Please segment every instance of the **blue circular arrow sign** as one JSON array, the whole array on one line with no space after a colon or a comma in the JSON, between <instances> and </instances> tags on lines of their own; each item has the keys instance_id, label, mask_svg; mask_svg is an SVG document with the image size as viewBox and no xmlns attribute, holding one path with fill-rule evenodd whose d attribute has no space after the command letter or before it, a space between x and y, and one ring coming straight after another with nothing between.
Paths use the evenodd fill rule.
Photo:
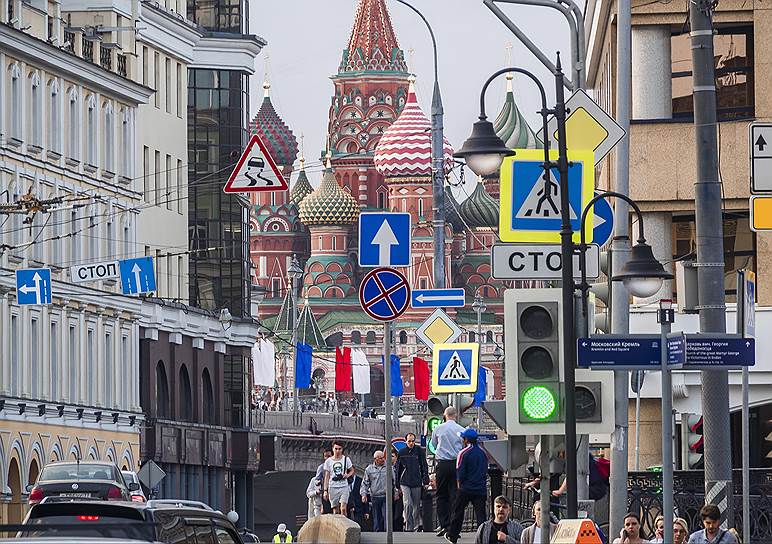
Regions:
<instances>
[{"instance_id":1,"label":"blue circular arrow sign","mask_svg":"<svg viewBox=\"0 0 772 544\"><path fill-rule=\"evenodd\" d=\"M394 269L386 268L378 268L373 270L365 276L360 286L359 295L361 305L364 311L371 317L380 321L391 321L403 314L407 308L410 300L410 288L404 275Z\"/></svg>"},{"instance_id":2,"label":"blue circular arrow sign","mask_svg":"<svg viewBox=\"0 0 772 544\"><path fill-rule=\"evenodd\" d=\"M613 233L614 217L613 210L608 200L604 198L597 201L594 205L594 220L593 237L592 242L602 247L611 239ZM600 193L596 190L595 194L596 196Z\"/></svg>"}]
</instances>

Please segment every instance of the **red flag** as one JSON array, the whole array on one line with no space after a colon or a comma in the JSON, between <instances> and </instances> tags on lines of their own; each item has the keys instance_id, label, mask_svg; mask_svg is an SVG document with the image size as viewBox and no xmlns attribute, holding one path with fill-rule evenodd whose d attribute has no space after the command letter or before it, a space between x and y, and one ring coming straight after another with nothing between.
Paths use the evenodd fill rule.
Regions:
<instances>
[{"instance_id":1,"label":"red flag","mask_svg":"<svg viewBox=\"0 0 772 544\"><path fill-rule=\"evenodd\" d=\"M342 348L336 347L335 385L335 392L347 392L352 390L351 384L352 380L351 353L351 348L347 347Z\"/></svg>"},{"instance_id":2,"label":"red flag","mask_svg":"<svg viewBox=\"0 0 772 544\"><path fill-rule=\"evenodd\" d=\"M414 369L414 388L416 400L428 400L430 389L430 374L428 362L419 357L414 357L413 359Z\"/></svg>"}]
</instances>

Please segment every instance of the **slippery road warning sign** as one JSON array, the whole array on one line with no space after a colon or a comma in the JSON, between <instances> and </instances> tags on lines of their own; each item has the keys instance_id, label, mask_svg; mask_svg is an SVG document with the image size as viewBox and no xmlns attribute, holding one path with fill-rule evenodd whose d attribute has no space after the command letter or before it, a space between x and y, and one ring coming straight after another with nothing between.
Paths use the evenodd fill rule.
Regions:
<instances>
[{"instance_id":1,"label":"slippery road warning sign","mask_svg":"<svg viewBox=\"0 0 772 544\"><path fill-rule=\"evenodd\" d=\"M224 188L224 192L229 193L268 191L282 191L288 189L287 182L265 146L259 136L253 134Z\"/></svg>"}]
</instances>

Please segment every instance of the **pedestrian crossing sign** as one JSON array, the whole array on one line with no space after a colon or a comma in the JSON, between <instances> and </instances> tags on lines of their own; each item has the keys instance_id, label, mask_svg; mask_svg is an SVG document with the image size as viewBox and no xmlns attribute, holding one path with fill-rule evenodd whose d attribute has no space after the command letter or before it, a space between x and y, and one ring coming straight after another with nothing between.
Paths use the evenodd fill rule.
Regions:
<instances>
[{"instance_id":1,"label":"pedestrian crossing sign","mask_svg":"<svg viewBox=\"0 0 772 544\"><path fill-rule=\"evenodd\" d=\"M499 234L502 241L509 242L560 243L561 217L560 177L556 167L551 168L549 181L544 180L545 174L542 165L544 161L544 151L535 149L517 149L514 156L505 158L501 169L500 180L501 208ZM592 151L569 151L568 189L569 195L570 223L574 232L573 241L580 242L581 213L594 195L594 156ZM594 219L592 208L585 221L586 242L592 242ZM558 150L550 150L550 161L557 161Z\"/></svg>"},{"instance_id":2,"label":"pedestrian crossing sign","mask_svg":"<svg viewBox=\"0 0 772 544\"><path fill-rule=\"evenodd\" d=\"M437 393L473 393L477 390L479 349L479 343L445 343L434 345L433 350L432 381L432 392Z\"/></svg>"}]
</instances>

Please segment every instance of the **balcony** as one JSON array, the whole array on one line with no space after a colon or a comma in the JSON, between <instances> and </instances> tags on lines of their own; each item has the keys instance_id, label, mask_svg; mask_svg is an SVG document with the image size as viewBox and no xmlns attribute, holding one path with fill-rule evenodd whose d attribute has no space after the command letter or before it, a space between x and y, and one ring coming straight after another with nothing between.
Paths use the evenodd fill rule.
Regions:
<instances>
[{"instance_id":1,"label":"balcony","mask_svg":"<svg viewBox=\"0 0 772 544\"><path fill-rule=\"evenodd\" d=\"M116 72L123 77L127 77L127 60L125 54L117 54L116 59L117 57Z\"/></svg>"},{"instance_id":2,"label":"balcony","mask_svg":"<svg viewBox=\"0 0 772 544\"><path fill-rule=\"evenodd\" d=\"M103 48L105 47L100 47L100 65L107 70L110 71L112 70L112 56L111 49Z\"/></svg>"},{"instance_id":3,"label":"balcony","mask_svg":"<svg viewBox=\"0 0 772 544\"><path fill-rule=\"evenodd\" d=\"M93 63L94 61L94 42L88 39L84 36L82 39L82 58L87 61Z\"/></svg>"}]
</instances>

